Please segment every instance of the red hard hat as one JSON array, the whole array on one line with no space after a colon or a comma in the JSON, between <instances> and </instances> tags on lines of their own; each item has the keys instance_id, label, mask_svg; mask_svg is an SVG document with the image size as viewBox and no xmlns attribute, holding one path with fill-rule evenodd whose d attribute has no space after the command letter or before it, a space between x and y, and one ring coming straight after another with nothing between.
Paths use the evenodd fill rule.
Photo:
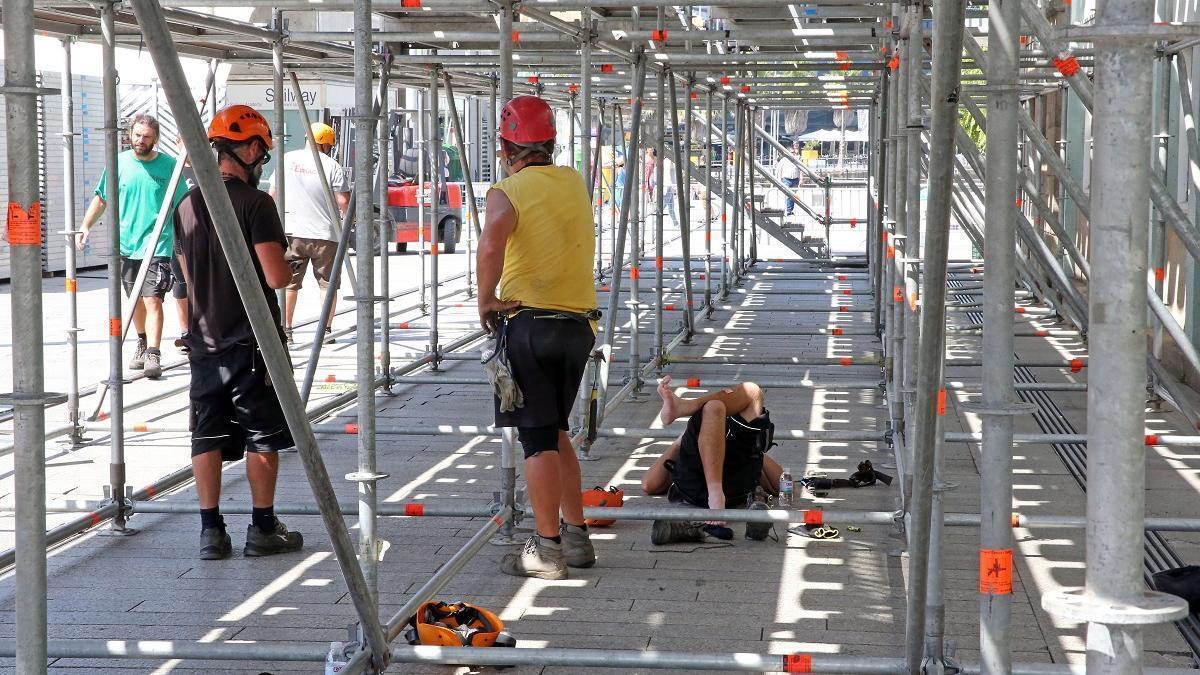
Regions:
<instances>
[{"instance_id":1,"label":"red hard hat","mask_svg":"<svg viewBox=\"0 0 1200 675\"><path fill-rule=\"evenodd\" d=\"M500 115L499 137L519 145L529 145L553 140L556 136L553 111L543 99L535 96L520 96L512 99L506 104Z\"/></svg>"}]
</instances>

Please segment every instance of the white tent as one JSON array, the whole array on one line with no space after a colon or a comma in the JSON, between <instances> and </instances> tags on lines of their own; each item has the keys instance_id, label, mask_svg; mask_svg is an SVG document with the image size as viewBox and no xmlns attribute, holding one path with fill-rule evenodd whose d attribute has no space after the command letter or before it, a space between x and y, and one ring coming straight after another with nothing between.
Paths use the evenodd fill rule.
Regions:
<instances>
[{"instance_id":1,"label":"white tent","mask_svg":"<svg viewBox=\"0 0 1200 675\"><path fill-rule=\"evenodd\" d=\"M799 140L804 141L815 140L821 142L838 142L844 140L850 142L865 142L869 141L867 132L863 130L849 130L845 131L844 136L842 131L835 129L821 129L800 136Z\"/></svg>"}]
</instances>

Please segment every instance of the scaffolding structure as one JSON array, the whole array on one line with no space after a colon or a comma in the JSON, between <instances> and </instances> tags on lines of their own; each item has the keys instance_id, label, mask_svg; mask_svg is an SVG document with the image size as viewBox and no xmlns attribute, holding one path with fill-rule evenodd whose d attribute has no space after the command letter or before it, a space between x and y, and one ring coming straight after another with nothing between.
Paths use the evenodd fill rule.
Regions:
<instances>
[{"instance_id":1,"label":"scaffolding structure","mask_svg":"<svg viewBox=\"0 0 1200 675\"><path fill-rule=\"evenodd\" d=\"M980 564L1012 572L1014 527L1084 529L1087 534L1087 586L1046 595L1043 606L1056 616L1088 623L1087 673L1142 671L1142 627L1186 619L1186 602L1145 587L1144 533L1200 530L1198 518L1145 518L1145 448L1200 446L1200 435L1148 433L1145 428L1147 389L1189 414L1176 370L1192 380L1200 371L1194 329L1181 324L1167 300L1162 275L1172 244L1200 262L1200 235L1173 188L1165 150L1152 144L1171 105L1195 115L1189 64L1200 39L1200 25L1157 14L1150 0L1100 4L1094 22L1073 24L1056 2L998 2L825 0L801 5L735 0L699 7L658 0L624 4L610 0L130 0L126 3L4 0L3 23L14 365L11 420L14 426L16 547L0 554L0 565L16 565L16 639L0 641L0 655L15 655L18 673L42 672L51 657L326 660L328 645L48 640L46 549L97 525L127 535L132 514L191 511L152 497L191 478L186 468L136 491L125 480L124 434L184 429L126 421L125 414L186 389L126 401L122 344L130 313L120 282L119 243L113 236L109 270L109 379L93 388L79 387L74 284L69 282L71 391L45 393L37 166L29 161L38 101L62 96L64 158L72 177L71 43L102 42L108 195L117 193L118 111L115 48L142 43L153 60L291 429L315 501L277 506L278 514L321 515L357 617L358 635L347 673L380 672L408 663L879 673L964 672L1071 672L1070 666L1013 663L1011 583L980 584L980 663L960 664L946 653L942 558L944 527L978 528ZM390 214L376 203L387 190L392 90L421 91L415 126L422 148L442 148L440 119L447 116L462 161L494 137L472 138L455 99L470 96L494 115L514 95L535 93L571 110L567 142L596 204L596 278L607 311L580 395L572 441L586 460L597 438L674 438L674 430L606 427L605 419L655 374L692 360L672 352L698 335L723 333L710 320L748 307L726 304L732 296L755 295L754 312L830 313L830 307L771 301L772 291L743 287L752 276L858 282L858 290L813 292L841 312L869 315L870 328L810 324L812 335L877 335L879 353L703 358L701 363L858 367L861 380L762 380L772 388L883 389L890 423L882 430L777 429L776 439L875 442L893 449L901 477L900 511L818 510L718 511L711 517L734 522L884 524L903 529L909 559L904 651L891 658L584 649L492 650L392 646L406 624L492 537L511 538L523 515L514 438L501 430L471 424L389 426L375 421L379 398L400 382L483 386L483 380L430 374L447 362L476 359L481 330L442 336L438 316L455 296L472 297L472 271L444 278L438 264L440 193L447 190L441 151L418 153L432 195L417 218L434 226L417 288L391 289L386 261L359 254L349 276L357 334L355 389L309 404L323 345L314 338L299 387L264 301L179 59L183 54L270 72L277 91L300 88L298 74L353 81L354 198L342 221L336 268L349 267L347 250L367 251L391 238ZM502 436L501 489L496 505L379 504L377 436ZM389 619L379 616L378 518L416 515L490 518ZM773 110L863 110L870 121L869 164L862 180L816 170L787 152L763 121ZM1087 514L1013 514L1012 448L1022 444L1087 446L1087 501ZM46 501L45 442L62 436L81 444L88 429L106 431L111 451L109 501ZM1029 299L1064 321L1060 331L1088 337L1088 360L1016 360L1014 317L1036 312ZM1050 95L1088 110L1093 148L1087 189L1061 138L1051 140L1030 112ZM1013 420L1034 410L1026 394L1087 390L1088 431L1016 434ZM681 193L697 185L703 196L703 250L692 251L693 200L679 199L681 257L669 258L664 162L656 162L651 198L641 188L647 147L672 160ZM980 512L945 511L945 444L982 444ZM945 374L956 366L982 369L981 434L943 430L946 391L968 387ZM315 435L354 434L358 447L357 502L338 501ZM33 36L40 31L62 38L66 68L62 91L42 89L35 79ZM393 354L390 317L415 311L425 316L426 351ZM287 30L288 15L317 9L352 13L352 30ZM1093 385L1014 382L1014 368L1086 369ZM799 235L759 199L767 188L794 199L815 236ZM587 509L587 517L623 520L690 519L684 510L640 507ZM795 166L823 195L812 204L762 162L764 153ZM863 184L866 218L834 216L832 189ZM271 9L266 27L189 10L195 6ZM1200 143L1193 124L1186 135L1185 190L1200 191ZM865 228L865 250L835 253L830 242L835 225ZM945 358L948 338L981 335L983 359ZM983 262L950 260L951 229L961 229L984 255ZM467 260L483 221L468 178ZM774 239L796 257L768 264L757 255L762 236ZM627 182L616 201L605 158L625 156ZM314 326L327 325L338 289L334 281ZM47 511L84 514L47 532ZM353 424L321 424L320 420L351 405ZM277 96L272 125L283 148L283 103ZM963 313L982 314L981 332L952 320ZM66 409L66 424L47 429L47 410ZM964 128L968 123L986 132L986 154ZM712 389L733 383L721 378L688 384ZM74 247L67 245L69 281L76 277ZM346 525L346 515L357 515L357 542ZM1088 247L1079 249L1081 222L1087 224Z\"/></svg>"}]
</instances>

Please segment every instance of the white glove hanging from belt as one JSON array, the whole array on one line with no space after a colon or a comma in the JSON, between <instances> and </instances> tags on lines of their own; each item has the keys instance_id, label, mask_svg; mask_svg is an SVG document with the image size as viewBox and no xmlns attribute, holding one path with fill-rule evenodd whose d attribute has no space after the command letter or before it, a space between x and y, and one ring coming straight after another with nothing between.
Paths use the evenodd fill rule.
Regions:
<instances>
[{"instance_id":1,"label":"white glove hanging from belt","mask_svg":"<svg viewBox=\"0 0 1200 675\"><path fill-rule=\"evenodd\" d=\"M481 356L481 363L496 396L500 402L500 412L509 412L524 406L524 397L513 375L506 351L506 336L507 326L505 322L501 327L498 335L490 335L483 345Z\"/></svg>"}]
</instances>

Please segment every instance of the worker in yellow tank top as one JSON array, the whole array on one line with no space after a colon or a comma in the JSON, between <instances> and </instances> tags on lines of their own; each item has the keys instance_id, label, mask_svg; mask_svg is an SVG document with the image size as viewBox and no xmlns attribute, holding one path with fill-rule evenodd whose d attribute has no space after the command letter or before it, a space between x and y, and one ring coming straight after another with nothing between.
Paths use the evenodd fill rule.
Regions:
<instances>
[{"instance_id":1,"label":"worker in yellow tank top","mask_svg":"<svg viewBox=\"0 0 1200 675\"><path fill-rule=\"evenodd\" d=\"M479 315L483 326L497 336L524 397L524 405L503 411L498 398L495 403L496 426L515 427L525 455L526 479L536 530L520 553L505 555L500 570L509 575L565 580L569 567L590 567L597 561L583 517L580 466L567 433L568 421L594 341L593 322L598 316L591 266L594 250L591 201L580 174L571 168L552 165L556 137L553 112L545 100L524 95L508 102L500 116L500 160L509 176L495 185L487 195L485 223L477 254Z\"/></svg>"}]
</instances>

